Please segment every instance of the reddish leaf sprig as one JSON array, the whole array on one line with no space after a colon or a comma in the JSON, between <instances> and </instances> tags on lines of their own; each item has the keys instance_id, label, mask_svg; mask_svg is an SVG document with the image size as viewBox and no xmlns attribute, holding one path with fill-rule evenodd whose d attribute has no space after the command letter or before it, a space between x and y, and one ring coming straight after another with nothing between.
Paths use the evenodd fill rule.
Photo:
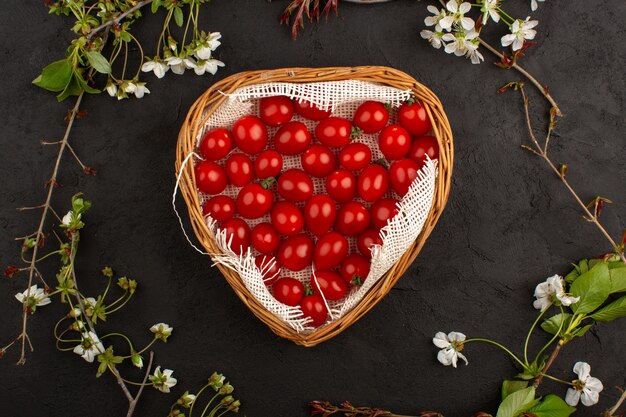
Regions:
<instances>
[{"instance_id":1,"label":"reddish leaf sprig","mask_svg":"<svg viewBox=\"0 0 626 417\"><path fill-rule=\"evenodd\" d=\"M280 18L280 24L291 25L292 38L296 39L298 35L299 30L304 28L304 17L306 16L310 22L314 21L319 21L320 17L329 15L332 10L337 16L338 12L338 0L296 0L292 0L288 7L285 9ZM323 9L320 9L320 3L323 1L325 2Z\"/></svg>"}]
</instances>

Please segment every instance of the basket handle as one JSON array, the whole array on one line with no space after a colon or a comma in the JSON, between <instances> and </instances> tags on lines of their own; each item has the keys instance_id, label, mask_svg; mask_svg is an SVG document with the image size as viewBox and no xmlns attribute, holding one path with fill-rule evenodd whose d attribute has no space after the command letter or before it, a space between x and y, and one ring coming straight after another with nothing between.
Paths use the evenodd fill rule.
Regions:
<instances>
[{"instance_id":1,"label":"basket handle","mask_svg":"<svg viewBox=\"0 0 626 417\"><path fill-rule=\"evenodd\" d=\"M181 165L179 172L177 173L177 177L174 190L172 197L172 206L180 225L180 227L186 239L192 248L193 248L199 253L203 255L211 255L208 253L203 251L196 246L192 242L188 235L186 231L181 217L176 207L176 198L178 193L180 180L181 180L182 174L185 167L191 157L195 156L200 159L203 160L199 155L192 151L186 156Z\"/></svg>"}]
</instances>

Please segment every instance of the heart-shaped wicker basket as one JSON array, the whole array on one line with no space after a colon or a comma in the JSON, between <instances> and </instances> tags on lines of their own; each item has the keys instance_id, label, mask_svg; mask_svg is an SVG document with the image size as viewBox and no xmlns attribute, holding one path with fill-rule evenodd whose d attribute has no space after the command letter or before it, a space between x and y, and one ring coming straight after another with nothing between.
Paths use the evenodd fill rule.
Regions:
<instances>
[{"instance_id":1,"label":"heart-shaped wicker basket","mask_svg":"<svg viewBox=\"0 0 626 417\"><path fill-rule=\"evenodd\" d=\"M365 66L361 67L300 68L252 71L235 74L213 85L193 104L179 133L176 160L176 172L180 174L180 188L187 205L192 226L198 239L207 252L213 254L221 253L204 218L195 181L193 164L183 164L196 147L196 139L211 114L227 99L227 95L242 87L274 82L305 83L332 81L355 80L372 82L411 92L424 106L432 122L433 134L438 140L440 151L438 166L439 174L436 181L432 207L417 239L401 257L376 283L356 306L342 317L309 333L298 333L266 309L247 289L238 273L222 265L217 265L235 292L251 311L275 333L300 345L313 346L331 338L344 330L359 319L379 302L391 289L416 257L436 224L446 204L450 188L453 164L453 138L451 128L440 101L433 92L402 71L386 67Z\"/></svg>"}]
</instances>

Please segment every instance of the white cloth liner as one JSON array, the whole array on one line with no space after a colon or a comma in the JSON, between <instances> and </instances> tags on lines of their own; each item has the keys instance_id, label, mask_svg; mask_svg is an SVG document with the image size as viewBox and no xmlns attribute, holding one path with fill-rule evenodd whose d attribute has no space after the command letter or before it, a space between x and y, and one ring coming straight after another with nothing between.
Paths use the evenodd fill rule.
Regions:
<instances>
[{"instance_id":1,"label":"white cloth liner","mask_svg":"<svg viewBox=\"0 0 626 417\"><path fill-rule=\"evenodd\" d=\"M353 80L301 84L293 83L272 83L243 87L228 95L228 99L212 113L196 138L196 150L205 132L218 127L230 128L237 119L248 114L258 114L258 98L280 95L312 102L321 108L333 110L333 115L351 120L356 109L365 100L375 100L397 107L412 96L410 90L404 91L375 83ZM380 232L383 244L372 248L372 261L370 273L361 286L354 286L344 299L339 301L326 301L329 308L329 322L340 318L357 305L368 291L405 252L417 238L432 206L437 172L437 160L428 159L404 198L398 204L399 213ZM306 333L314 330L303 316L300 308L287 306L277 301L263 281L262 276L254 261L257 251L251 248L241 256L234 253L226 240L225 231L218 228L216 222L207 215L206 221L222 253L211 255L215 263L223 265L237 272L252 295L270 312L298 332ZM362 134L355 141L367 144L372 150L373 161L383 157L377 145L377 136ZM309 282L314 272L310 266L301 271L282 271L282 276L290 276L305 283ZM299 156L285 157L283 169L301 168ZM314 179L315 194L325 193L324 179ZM313 133L316 123L302 118L296 114L292 120L302 121ZM230 184L222 194L235 198L239 188ZM256 224L270 220L268 215L260 219L246 220L251 228ZM355 237L348 237L351 252L356 252ZM211 197L198 191L199 199L202 204ZM277 128L269 128L269 146ZM391 191L385 197L401 198ZM395 122L395 112L391 112L391 121ZM355 198L369 208L371 204ZM304 204L296 204L302 208Z\"/></svg>"}]
</instances>

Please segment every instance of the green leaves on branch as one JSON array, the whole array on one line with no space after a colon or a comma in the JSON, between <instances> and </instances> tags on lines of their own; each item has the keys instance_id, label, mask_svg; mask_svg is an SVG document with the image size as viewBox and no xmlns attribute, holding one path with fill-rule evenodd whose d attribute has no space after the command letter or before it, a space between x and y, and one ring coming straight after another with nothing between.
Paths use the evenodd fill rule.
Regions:
<instances>
[{"instance_id":1,"label":"green leaves on branch","mask_svg":"<svg viewBox=\"0 0 626 417\"><path fill-rule=\"evenodd\" d=\"M615 301L600 309L590 316L593 320L599 321L606 322L614 320L618 318L626 317L626 296L623 296Z\"/></svg>"},{"instance_id":2,"label":"green leaves on branch","mask_svg":"<svg viewBox=\"0 0 626 417\"><path fill-rule=\"evenodd\" d=\"M579 301L571 306L572 311L578 314L586 314L592 312L603 304L609 296L611 289L611 283L608 266L604 263L598 263L586 272L578 277L573 283L570 288L570 292L576 297L580 297Z\"/></svg>"},{"instance_id":3,"label":"green leaves on branch","mask_svg":"<svg viewBox=\"0 0 626 417\"><path fill-rule=\"evenodd\" d=\"M513 393L521 390L527 388L528 384L528 381L508 380L504 380L502 384L501 392L502 400L506 399L510 395Z\"/></svg>"},{"instance_id":4,"label":"green leaves on branch","mask_svg":"<svg viewBox=\"0 0 626 417\"><path fill-rule=\"evenodd\" d=\"M84 53L89 63L97 72L105 74L109 74L111 71L111 66L107 59L98 51L89 51Z\"/></svg>"},{"instance_id":5,"label":"green leaves on branch","mask_svg":"<svg viewBox=\"0 0 626 417\"><path fill-rule=\"evenodd\" d=\"M525 416L542 417L569 417L576 409L570 406L562 399L556 395L550 394L543 398L535 399L535 391L534 387L527 387L528 381L504 380L502 387L502 396L503 400L498 409L496 417L517 417L521 415Z\"/></svg>"},{"instance_id":6,"label":"green leaves on branch","mask_svg":"<svg viewBox=\"0 0 626 417\"><path fill-rule=\"evenodd\" d=\"M65 59L54 62L45 67L40 75L33 80L33 84L50 91L57 92L63 91L70 82L73 72L72 65Z\"/></svg>"},{"instance_id":7,"label":"green leaves on branch","mask_svg":"<svg viewBox=\"0 0 626 417\"><path fill-rule=\"evenodd\" d=\"M101 91L89 85L83 75L85 69L77 66L73 66L67 58L54 62L46 67L38 77L33 80L33 84L50 91L58 93L57 100L62 101L71 96L79 96L83 91L90 94L99 94ZM111 71L110 65L106 59L97 51L85 52L89 66L94 68L97 72L107 73Z\"/></svg>"},{"instance_id":8,"label":"green leaves on branch","mask_svg":"<svg viewBox=\"0 0 626 417\"><path fill-rule=\"evenodd\" d=\"M537 402L535 399L535 390L533 387L529 387L513 392L505 398L500 405L497 412L496 417L517 417L524 412L535 406Z\"/></svg>"},{"instance_id":9,"label":"green leaves on branch","mask_svg":"<svg viewBox=\"0 0 626 417\"><path fill-rule=\"evenodd\" d=\"M569 406L564 400L557 396L552 394L549 394L541 400L538 404L527 410L528 415L539 417L569 417L572 413L576 411L576 408Z\"/></svg>"}]
</instances>

